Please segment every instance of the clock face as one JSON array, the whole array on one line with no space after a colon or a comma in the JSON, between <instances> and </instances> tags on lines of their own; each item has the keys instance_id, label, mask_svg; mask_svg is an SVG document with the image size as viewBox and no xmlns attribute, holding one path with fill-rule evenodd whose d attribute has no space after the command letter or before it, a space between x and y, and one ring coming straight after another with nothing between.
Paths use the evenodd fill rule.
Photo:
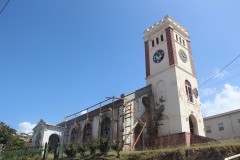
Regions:
<instances>
[{"instance_id":1,"label":"clock face","mask_svg":"<svg viewBox=\"0 0 240 160\"><path fill-rule=\"evenodd\" d=\"M179 56L181 60L185 63L187 62L187 54L181 49L179 52Z\"/></svg>"},{"instance_id":2,"label":"clock face","mask_svg":"<svg viewBox=\"0 0 240 160\"><path fill-rule=\"evenodd\" d=\"M156 63L158 63L162 61L164 57L164 51L163 50L159 50L155 52L153 56L153 61Z\"/></svg>"}]
</instances>

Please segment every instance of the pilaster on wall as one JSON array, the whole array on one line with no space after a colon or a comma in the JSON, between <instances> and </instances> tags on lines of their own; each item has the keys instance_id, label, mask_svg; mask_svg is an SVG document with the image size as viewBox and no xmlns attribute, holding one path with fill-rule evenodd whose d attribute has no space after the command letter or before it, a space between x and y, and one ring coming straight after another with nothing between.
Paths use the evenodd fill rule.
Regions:
<instances>
[{"instance_id":1,"label":"pilaster on wall","mask_svg":"<svg viewBox=\"0 0 240 160\"><path fill-rule=\"evenodd\" d=\"M174 41L173 30L171 27L169 27L167 28L166 29L167 45L168 49L169 63L170 66L174 64L176 65L177 64L176 49Z\"/></svg>"},{"instance_id":2,"label":"pilaster on wall","mask_svg":"<svg viewBox=\"0 0 240 160\"><path fill-rule=\"evenodd\" d=\"M190 41L187 40L187 44L189 53L190 62L191 64L192 74L196 76L195 69L194 68L194 64L192 56L191 46L190 45Z\"/></svg>"},{"instance_id":3,"label":"pilaster on wall","mask_svg":"<svg viewBox=\"0 0 240 160\"><path fill-rule=\"evenodd\" d=\"M77 135L77 143L82 143L82 135L81 132L82 134L82 129L80 123L78 124Z\"/></svg>"},{"instance_id":4,"label":"pilaster on wall","mask_svg":"<svg viewBox=\"0 0 240 160\"><path fill-rule=\"evenodd\" d=\"M150 67L149 52L149 46L148 41L146 41L144 42L145 50L145 59L146 73L146 79L149 75L150 77Z\"/></svg>"}]
</instances>

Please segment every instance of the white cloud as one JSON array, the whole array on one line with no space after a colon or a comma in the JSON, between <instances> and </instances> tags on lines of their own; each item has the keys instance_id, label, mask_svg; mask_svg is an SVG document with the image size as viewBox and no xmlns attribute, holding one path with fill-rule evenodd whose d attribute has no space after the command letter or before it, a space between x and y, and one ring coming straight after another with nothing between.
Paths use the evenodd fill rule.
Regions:
<instances>
[{"instance_id":1,"label":"white cloud","mask_svg":"<svg viewBox=\"0 0 240 160\"><path fill-rule=\"evenodd\" d=\"M30 122L22 122L18 124L18 132L28 133L32 132L32 130L36 125L37 124L33 124Z\"/></svg>"},{"instance_id":2,"label":"white cloud","mask_svg":"<svg viewBox=\"0 0 240 160\"><path fill-rule=\"evenodd\" d=\"M207 88L200 90L201 94L205 96L208 96L213 94L217 92L216 88Z\"/></svg>"},{"instance_id":3,"label":"white cloud","mask_svg":"<svg viewBox=\"0 0 240 160\"><path fill-rule=\"evenodd\" d=\"M209 100L202 103L203 114L204 116L208 116L212 115L229 111L240 108L240 87L238 86L233 86L229 84L225 84L223 89L218 93L216 94L214 99L213 100Z\"/></svg>"},{"instance_id":4,"label":"white cloud","mask_svg":"<svg viewBox=\"0 0 240 160\"><path fill-rule=\"evenodd\" d=\"M213 73L212 75L211 73L211 76L204 78L203 78L201 83L203 83L201 85L205 84L207 81L221 79L227 75L229 73L225 70L224 70L220 72L219 73L220 69L218 68L216 68Z\"/></svg>"},{"instance_id":5,"label":"white cloud","mask_svg":"<svg viewBox=\"0 0 240 160\"><path fill-rule=\"evenodd\" d=\"M219 72L221 70L217 68L215 69L215 71L213 75L215 75L213 78L213 79L216 79L216 78L223 78L225 75L227 75L228 73L227 71L224 71L224 70L220 72ZM219 73L218 72L219 72ZM216 75L215 75L216 74Z\"/></svg>"},{"instance_id":6,"label":"white cloud","mask_svg":"<svg viewBox=\"0 0 240 160\"><path fill-rule=\"evenodd\" d=\"M87 110L83 110L85 111L80 112L80 115L86 114L87 112Z\"/></svg>"}]
</instances>

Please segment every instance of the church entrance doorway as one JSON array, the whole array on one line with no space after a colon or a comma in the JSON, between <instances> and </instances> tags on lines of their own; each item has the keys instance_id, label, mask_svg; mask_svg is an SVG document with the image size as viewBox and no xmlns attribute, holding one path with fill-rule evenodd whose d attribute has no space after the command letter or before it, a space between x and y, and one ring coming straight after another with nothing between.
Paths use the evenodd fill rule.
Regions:
<instances>
[{"instance_id":1,"label":"church entrance doorway","mask_svg":"<svg viewBox=\"0 0 240 160\"><path fill-rule=\"evenodd\" d=\"M190 133L198 135L198 130L197 127L198 129L197 122L197 121L194 115L190 115L189 118L189 127Z\"/></svg>"},{"instance_id":2,"label":"church entrance doorway","mask_svg":"<svg viewBox=\"0 0 240 160\"><path fill-rule=\"evenodd\" d=\"M58 135L56 134L52 134L49 138L49 142L48 140L49 144L49 151L52 152L56 149L57 146L60 141L60 139Z\"/></svg>"},{"instance_id":3,"label":"church entrance doorway","mask_svg":"<svg viewBox=\"0 0 240 160\"><path fill-rule=\"evenodd\" d=\"M143 147L143 133L141 133L142 127L139 123L138 123L134 130L134 138L136 145L135 146L135 150L141 150ZM136 142L137 140L137 144Z\"/></svg>"},{"instance_id":4,"label":"church entrance doorway","mask_svg":"<svg viewBox=\"0 0 240 160\"><path fill-rule=\"evenodd\" d=\"M191 118L189 118L189 121L190 133L194 134L194 128L193 123Z\"/></svg>"}]
</instances>

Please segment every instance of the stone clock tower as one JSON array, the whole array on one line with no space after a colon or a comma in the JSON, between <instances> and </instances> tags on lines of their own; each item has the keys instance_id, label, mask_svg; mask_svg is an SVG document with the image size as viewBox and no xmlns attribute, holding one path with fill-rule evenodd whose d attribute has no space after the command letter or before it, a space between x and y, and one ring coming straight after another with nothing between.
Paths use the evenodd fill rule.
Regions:
<instances>
[{"instance_id":1,"label":"stone clock tower","mask_svg":"<svg viewBox=\"0 0 240 160\"><path fill-rule=\"evenodd\" d=\"M157 123L158 136L168 135L185 132L203 136L205 136L204 127L201 109L200 99L198 95L198 88L191 48L188 31L167 15L166 17L146 30L144 32L145 55L146 67L146 81L147 85L152 85L152 90L154 97L155 111L161 110L155 114Z\"/></svg>"}]
</instances>

